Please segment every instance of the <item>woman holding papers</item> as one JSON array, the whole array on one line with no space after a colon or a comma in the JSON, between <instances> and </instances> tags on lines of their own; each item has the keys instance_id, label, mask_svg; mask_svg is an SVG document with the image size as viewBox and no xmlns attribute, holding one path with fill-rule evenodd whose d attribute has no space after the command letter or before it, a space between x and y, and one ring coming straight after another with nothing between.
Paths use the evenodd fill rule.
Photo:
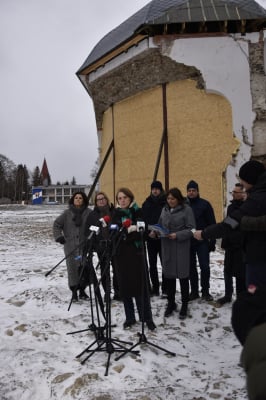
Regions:
<instances>
[{"instance_id":1,"label":"woman holding papers","mask_svg":"<svg viewBox=\"0 0 266 400\"><path fill-rule=\"evenodd\" d=\"M161 239L162 249L162 261L163 273L166 280L167 295L168 303L165 312L165 317L169 316L177 309L177 305L175 301L176 283L176 279L179 279L180 285L182 306L179 315L180 319L185 319L187 315L187 308L189 297L189 279L190 257L190 243L196 226L193 213L191 208L187 203L181 192L178 188L172 188L166 193L167 204L163 209L158 222L168 233L163 234Z\"/></svg>"}]
</instances>

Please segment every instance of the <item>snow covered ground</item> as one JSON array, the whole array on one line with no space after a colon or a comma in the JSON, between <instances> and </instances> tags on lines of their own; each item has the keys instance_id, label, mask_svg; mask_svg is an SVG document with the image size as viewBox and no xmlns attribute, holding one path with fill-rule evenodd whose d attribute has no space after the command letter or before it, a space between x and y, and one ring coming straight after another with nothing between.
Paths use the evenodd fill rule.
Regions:
<instances>
[{"instance_id":1,"label":"snow covered ground","mask_svg":"<svg viewBox=\"0 0 266 400\"><path fill-rule=\"evenodd\" d=\"M119 360L115 358L124 353L116 351L110 354L105 346L82 363L83 358L91 353L86 353L80 357L76 357L85 349L92 344L95 339L94 333L88 328L92 321L89 302L74 303L68 312L70 294L67 284L65 261L46 278L46 273L64 257L62 247L54 242L52 235L52 225L54 218L62 212L64 206L30 206L0 206L0 255L1 259L0 274L0 330L1 334L0 353L0 400L65 400L69 399L88 400L152 400L157 399L207 400L211 399L246 400L245 374L238 364L241 348L231 329L231 304L220 308L199 300L190 303L190 318L180 322L177 313L166 320L163 315L167 300L156 297L151 299L154 318L157 328L154 332L145 331L145 336L149 343L139 343L140 323L133 327L130 331L122 329L124 314L122 303L113 300L111 305L112 325L112 338L137 344L135 349L140 351L140 356L130 353L125 354ZM211 257L211 292L216 299L223 294L223 252L217 250ZM172 356L157 348L152 343L177 354ZM180 293L176 292L176 299L180 304ZM108 375L104 376L109 357ZM84 329L85 332L68 334Z\"/></svg>"}]
</instances>

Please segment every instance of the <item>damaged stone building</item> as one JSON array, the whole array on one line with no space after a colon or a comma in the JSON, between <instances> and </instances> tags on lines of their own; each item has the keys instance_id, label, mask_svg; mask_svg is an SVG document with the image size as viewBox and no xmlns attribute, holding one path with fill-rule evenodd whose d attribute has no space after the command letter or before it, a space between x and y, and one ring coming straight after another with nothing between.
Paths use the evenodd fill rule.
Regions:
<instances>
[{"instance_id":1,"label":"damaged stone building","mask_svg":"<svg viewBox=\"0 0 266 400\"><path fill-rule=\"evenodd\" d=\"M240 165L251 158L266 161L266 105L265 48L266 10L253 0L153 0L101 39L96 45L77 72L78 77L92 98L96 118L100 161L99 186L113 199L117 189L122 186L129 187L136 196L137 201L140 205L150 191L150 184L153 179L162 180L165 189L177 185L185 195L187 182L192 179L198 181L201 195L212 202L218 220L223 217L225 207L231 198L230 193L236 181Z\"/></svg>"}]
</instances>

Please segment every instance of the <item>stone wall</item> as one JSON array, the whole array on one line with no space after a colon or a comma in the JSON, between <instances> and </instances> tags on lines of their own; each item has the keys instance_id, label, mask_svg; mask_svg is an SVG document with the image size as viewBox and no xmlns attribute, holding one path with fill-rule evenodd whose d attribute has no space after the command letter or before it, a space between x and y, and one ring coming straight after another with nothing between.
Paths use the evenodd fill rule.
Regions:
<instances>
[{"instance_id":1,"label":"stone wall","mask_svg":"<svg viewBox=\"0 0 266 400\"><path fill-rule=\"evenodd\" d=\"M266 81L264 59L264 42L262 32L260 39L257 43L250 43L249 49L249 53L251 80L251 90L253 106L253 110L256 114L256 116L253 127L253 132L254 144L252 150L252 157L262 161L266 163Z\"/></svg>"},{"instance_id":2,"label":"stone wall","mask_svg":"<svg viewBox=\"0 0 266 400\"><path fill-rule=\"evenodd\" d=\"M162 83L188 79L196 80L198 89L204 87L202 76L195 67L189 67L174 61L167 57L161 55L159 49L149 49L125 63L92 82L87 78L87 83L90 95L93 99L96 117L97 130L101 130L103 113L113 104L138 93L162 84Z\"/></svg>"}]
</instances>

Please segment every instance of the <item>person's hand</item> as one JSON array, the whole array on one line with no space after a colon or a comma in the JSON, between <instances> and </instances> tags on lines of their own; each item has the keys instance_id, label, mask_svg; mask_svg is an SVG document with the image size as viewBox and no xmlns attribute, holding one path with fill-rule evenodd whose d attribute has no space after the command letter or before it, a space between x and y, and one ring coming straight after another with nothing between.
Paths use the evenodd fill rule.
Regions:
<instances>
[{"instance_id":1,"label":"person's hand","mask_svg":"<svg viewBox=\"0 0 266 400\"><path fill-rule=\"evenodd\" d=\"M65 240L64 236L61 236L59 237L55 240L57 243L63 244L61 245L65 244L66 241Z\"/></svg>"},{"instance_id":2,"label":"person's hand","mask_svg":"<svg viewBox=\"0 0 266 400\"><path fill-rule=\"evenodd\" d=\"M157 236L155 231L150 231L149 235L147 235L151 238L156 238Z\"/></svg>"},{"instance_id":3,"label":"person's hand","mask_svg":"<svg viewBox=\"0 0 266 400\"><path fill-rule=\"evenodd\" d=\"M176 239L177 235L176 237L176 233L171 233L167 235L168 238L172 240Z\"/></svg>"},{"instance_id":4,"label":"person's hand","mask_svg":"<svg viewBox=\"0 0 266 400\"><path fill-rule=\"evenodd\" d=\"M136 225L132 225L128 227L127 230L128 233L136 232L137 230L137 226Z\"/></svg>"},{"instance_id":5,"label":"person's hand","mask_svg":"<svg viewBox=\"0 0 266 400\"><path fill-rule=\"evenodd\" d=\"M198 240L203 240L202 237L201 233L202 235L202 230L196 230L193 234L194 238Z\"/></svg>"}]
</instances>

